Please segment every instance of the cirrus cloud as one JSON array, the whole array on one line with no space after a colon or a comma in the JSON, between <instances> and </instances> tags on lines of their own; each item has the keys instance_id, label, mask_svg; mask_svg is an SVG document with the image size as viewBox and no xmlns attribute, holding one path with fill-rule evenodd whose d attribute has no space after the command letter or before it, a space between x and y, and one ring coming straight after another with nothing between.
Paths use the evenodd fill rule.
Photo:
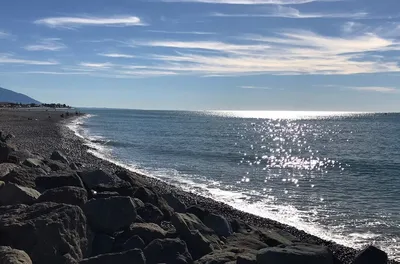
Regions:
<instances>
[{"instance_id":1,"label":"cirrus cloud","mask_svg":"<svg viewBox=\"0 0 400 264\"><path fill-rule=\"evenodd\" d=\"M74 28L84 26L141 26L145 25L139 17L133 16L116 16L108 17L80 16L82 17L76 16L78 17L51 17L39 19L33 22L39 25L43 25L54 28Z\"/></svg>"}]
</instances>

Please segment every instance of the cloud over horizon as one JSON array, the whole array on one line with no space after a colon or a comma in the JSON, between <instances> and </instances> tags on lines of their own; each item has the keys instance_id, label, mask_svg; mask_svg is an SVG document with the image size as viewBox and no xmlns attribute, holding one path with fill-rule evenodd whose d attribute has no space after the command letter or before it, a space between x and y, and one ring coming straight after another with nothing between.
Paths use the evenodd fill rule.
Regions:
<instances>
[{"instance_id":1,"label":"cloud over horizon","mask_svg":"<svg viewBox=\"0 0 400 264\"><path fill-rule=\"evenodd\" d=\"M133 16L114 16L106 17L84 16L79 17L51 17L39 19L33 22L39 25L43 25L54 28L71 28L85 26L141 26L145 25L139 17Z\"/></svg>"}]
</instances>

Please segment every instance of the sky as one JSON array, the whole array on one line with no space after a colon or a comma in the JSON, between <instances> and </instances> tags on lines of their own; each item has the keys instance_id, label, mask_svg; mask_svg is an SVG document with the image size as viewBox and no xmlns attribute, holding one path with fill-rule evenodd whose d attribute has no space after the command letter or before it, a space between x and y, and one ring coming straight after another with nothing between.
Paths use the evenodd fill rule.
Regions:
<instances>
[{"instance_id":1,"label":"sky","mask_svg":"<svg viewBox=\"0 0 400 264\"><path fill-rule=\"evenodd\" d=\"M150 109L205 110L303 110L340 111L400 111L400 2L396 0L144 0L71 0L67 1L39 0L34 1L15 0L3 2L0 11L0 87L27 94L42 102L60 102L79 107L96 107Z\"/></svg>"}]
</instances>

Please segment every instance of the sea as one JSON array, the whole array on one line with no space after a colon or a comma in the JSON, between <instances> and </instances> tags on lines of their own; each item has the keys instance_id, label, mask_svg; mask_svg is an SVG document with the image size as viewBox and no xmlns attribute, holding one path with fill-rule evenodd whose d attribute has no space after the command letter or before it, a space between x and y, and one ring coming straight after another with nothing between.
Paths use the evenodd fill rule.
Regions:
<instances>
[{"instance_id":1,"label":"sea","mask_svg":"<svg viewBox=\"0 0 400 264\"><path fill-rule=\"evenodd\" d=\"M89 115L76 119L67 126L90 147L90 152L99 158L113 162L130 170L148 175L195 193L223 202L240 210L287 224L324 239L355 248L373 244L384 250L394 259L400 260L400 114L392 113L310 112L286 111L164 111L97 109L80 109Z\"/></svg>"}]
</instances>

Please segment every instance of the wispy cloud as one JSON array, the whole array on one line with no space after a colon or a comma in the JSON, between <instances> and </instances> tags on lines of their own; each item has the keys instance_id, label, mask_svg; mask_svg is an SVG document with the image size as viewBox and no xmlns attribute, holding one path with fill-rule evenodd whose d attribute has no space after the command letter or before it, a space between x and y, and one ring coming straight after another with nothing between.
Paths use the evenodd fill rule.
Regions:
<instances>
[{"instance_id":1,"label":"wispy cloud","mask_svg":"<svg viewBox=\"0 0 400 264\"><path fill-rule=\"evenodd\" d=\"M34 60L24 59L16 58L13 56L9 54L0 54L0 64L12 64L31 65L39 65L37 66L44 65L42 66L51 65L55 65L60 64L56 61L50 60L46 61Z\"/></svg>"},{"instance_id":2,"label":"wispy cloud","mask_svg":"<svg viewBox=\"0 0 400 264\"><path fill-rule=\"evenodd\" d=\"M367 87L346 87L349 89L360 91L370 92L387 93L395 93L399 91L396 88L390 87L371 86L365 86Z\"/></svg>"},{"instance_id":3,"label":"wispy cloud","mask_svg":"<svg viewBox=\"0 0 400 264\"><path fill-rule=\"evenodd\" d=\"M20 72L18 73L27 74L36 74L53 75L84 75L88 73L86 72L77 72L59 71L26 71L24 72Z\"/></svg>"},{"instance_id":4,"label":"wispy cloud","mask_svg":"<svg viewBox=\"0 0 400 264\"><path fill-rule=\"evenodd\" d=\"M96 63L86 62L82 62L78 65L80 66L87 67L87 68L102 69L107 69L112 67L114 65L108 62L104 63Z\"/></svg>"},{"instance_id":5,"label":"wispy cloud","mask_svg":"<svg viewBox=\"0 0 400 264\"><path fill-rule=\"evenodd\" d=\"M217 34L214 32L210 32L194 31L174 31L156 30L147 30L147 32L157 33L174 34L181 34L186 35L184 34L191 35L189 34L196 35L213 35Z\"/></svg>"},{"instance_id":6,"label":"wispy cloud","mask_svg":"<svg viewBox=\"0 0 400 264\"><path fill-rule=\"evenodd\" d=\"M272 88L267 87L255 86L240 86L240 88L245 89L256 89L265 90L269 90Z\"/></svg>"},{"instance_id":7,"label":"wispy cloud","mask_svg":"<svg viewBox=\"0 0 400 264\"><path fill-rule=\"evenodd\" d=\"M10 37L11 35L8 33L4 31L0 30L0 39L5 39Z\"/></svg>"},{"instance_id":8,"label":"wispy cloud","mask_svg":"<svg viewBox=\"0 0 400 264\"><path fill-rule=\"evenodd\" d=\"M99 53L98 55L105 57L114 58L135 58L135 56L127 54L117 53Z\"/></svg>"},{"instance_id":9,"label":"wispy cloud","mask_svg":"<svg viewBox=\"0 0 400 264\"><path fill-rule=\"evenodd\" d=\"M58 51L67 48L67 47L65 44L61 43L61 39L57 38L46 38L41 40L40 40L35 44L25 46L24 49L30 51Z\"/></svg>"},{"instance_id":10,"label":"wispy cloud","mask_svg":"<svg viewBox=\"0 0 400 264\"><path fill-rule=\"evenodd\" d=\"M41 25L45 25L49 27L58 28L58 27L63 28L74 28L84 26L140 26L145 25L139 17L133 16L121 16L103 17L99 17L88 16L84 17L53 17L45 18L34 21L35 24Z\"/></svg>"},{"instance_id":11,"label":"wispy cloud","mask_svg":"<svg viewBox=\"0 0 400 264\"><path fill-rule=\"evenodd\" d=\"M336 1L334 0L162 0L160 1L167 2L187 2L198 3L219 4L224 4L245 5L264 5L268 4L279 5L287 5L304 4L314 2L324 2L331 1L329 2Z\"/></svg>"},{"instance_id":12,"label":"wispy cloud","mask_svg":"<svg viewBox=\"0 0 400 264\"><path fill-rule=\"evenodd\" d=\"M355 19L366 18L369 14L365 12L341 13L305 13L301 12L297 9L292 7L280 6L275 6L267 9L264 9L264 13L238 13L234 14L224 13L211 13L211 16L218 17L241 17L245 18L252 17L274 17L287 18L300 19L323 18L350 18Z\"/></svg>"}]
</instances>

